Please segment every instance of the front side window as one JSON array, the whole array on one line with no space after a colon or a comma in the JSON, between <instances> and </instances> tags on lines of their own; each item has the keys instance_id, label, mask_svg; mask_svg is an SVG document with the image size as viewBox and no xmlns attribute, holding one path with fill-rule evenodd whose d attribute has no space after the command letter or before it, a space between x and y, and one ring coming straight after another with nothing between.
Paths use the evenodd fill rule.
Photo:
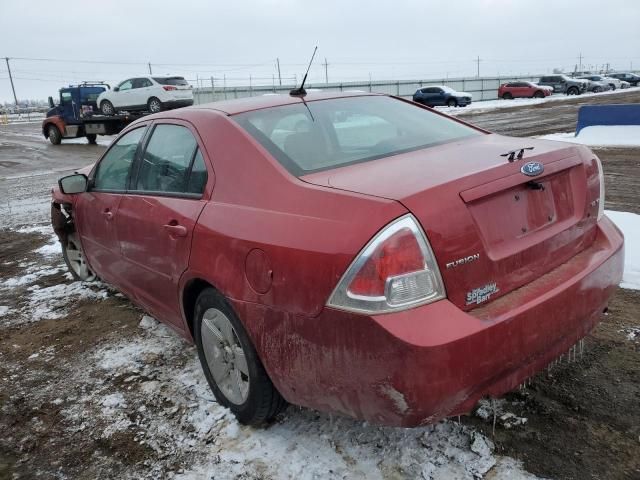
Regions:
<instances>
[{"instance_id":1,"label":"front side window","mask_svg":"<svg viewBox=\"0 0 640 480\"><path fill-rule=\"evenodd\" d=\"M237 114L231 117L259 142L291 173L297 176L389 156L481 134L477 130L410 103L383 96L361 96L356 97L314 101L258 110Z\"/></svg>"},{"instance_id":2,"label":"front side window","mask_svg":"<svg viewBox=\"0 0 640 480\"><path fill-rule=\"evenodd\" d=\"M146 129L145 127L140 127L127 133L115 142L99 163L94 176L93 188L97 190L105 190L124 191L127 187L127 182L132 164L140 141L143 136Z\"/></svg>"},{"instance_id":3,"label":"front side window","mask_svg":"<svg viewBox=\"0 0 640 480\"><path fill-rule=\"evenodd\" d=\"M131 80L126 80L119 85L118 90L120 91L132 89L133 81Z\"/></svg>"},{"instance_id":4,"label":"front side window","mask_svg":"<svg viewBox=\"0 0 640 480\"><path fill-rule=\"evenodd\" d=\"M135 187L136 190L148 192L185 193L187 188L188 174L197 149L197 142L189 129L180 125L161 124L156 126L148 143L143 156Z\"/></svg>"},{"instance_id":5,"label":"front side window","mask_svg":"<svg viewBox=\"0 0 640 480\"><path fill-rule=\"evenodd\" d=\"M63 105L72 103L72 94L69 92L62 92L61 95L61 102Z\"/></svg>"}]
</instances>

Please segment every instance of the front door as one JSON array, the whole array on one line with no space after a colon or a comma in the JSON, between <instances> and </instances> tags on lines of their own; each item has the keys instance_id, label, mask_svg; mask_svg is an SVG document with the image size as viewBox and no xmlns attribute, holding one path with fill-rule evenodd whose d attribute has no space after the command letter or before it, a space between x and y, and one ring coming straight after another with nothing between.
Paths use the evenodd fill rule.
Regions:
<instances>
[{"instance_id":1,"label":"front door","mask_svg":"<svg viewBox=\"0 0 640 480\"><path fill-rule=\"evenodd\" d=\"M133 86L133 79L130 79L123 82L117 87L118 91L111 95L111 100L114 106L120 108L129 107L133 105L132 101L133 93L132 94Z\"/></svg>"},{"instance_id":2,"label":"front door","mask_svg":"<svg viewBox=\"0 0 640 480\"><path fill-rule=\"evenodd\" d=\"M116 227L116 221L122 196L125 191L137 149L146 129L145 127L139 127L120 137L109 149L98 163L91 176L88 191L78 196L74 208L75 221L84 253L92 270L100 277L116 286L120 286L119 275L122 265Z\"/></svg>"},{"instance_id":3,"label":"front door","mask_svg":"<svg viewBox=\"0 0 640 480\"><path fill-rule=\"evenodd\" d=\"M208 176L203 156L193 132L187 124L160 124L155 125L145 150L142 154L128 193L124 195L120 203L116 223L119 243L126 270L123 277L139 302L155 316L178 326L182 325L178 286L181 275L188 267L193 230L206 201L202 198Z\"/></svg>"}]
</instances>

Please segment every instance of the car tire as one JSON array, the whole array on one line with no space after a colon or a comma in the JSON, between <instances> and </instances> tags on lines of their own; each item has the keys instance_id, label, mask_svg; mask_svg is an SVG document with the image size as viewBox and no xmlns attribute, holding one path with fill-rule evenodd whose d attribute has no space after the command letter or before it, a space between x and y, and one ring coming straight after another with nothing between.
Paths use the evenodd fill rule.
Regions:
<instances>
[{"instance_id":1,"label":"car tire","mask_svg":"<svg viewBox=\"0 0 640 480\"><path fill-rule=\"evenodd\" d=\"M164 107L162 103L159 99L155 97L151 97L148 101L147 103L148 111L151 113L157 113L161 112L164 108Z\"/></svg>"},{"instance_id":2,"label":"car tire","mask_svg":"<svg viewBox=\"0 0 640 480\"><path fill-rule=\"evenodd\" d=\"M203 371L213 393L219 404L230 409L241 424L260 425L270 421L287 406L286 402L276 389L267 374L241 322L224 297L213 288L207 288L201 292L196 301L194 312L194 333L198 354Z\"/></svg>"},{"instance_id":3,"label":"car tire","mask_svg":"<svg viewBox=\"0 0 640 480\"><path fill-rule=\"evenodd\" d=\"M544 93L541 91L536 91L533 96L535 98L544 98Z\"/></svg>"},{"instance_id":4,"label":"car tire","mask_svg":"<svg viewBox=\"0 0 640 480\"><path fill-rule=\"evenodd\" d=\"M86 134L86 138L87 138L89 144L95 145L97 142L96 143L97 138L97 134Z\"/></svg>"},{"instance_id":5,"label":"car tire","mask_svg":"<svg viewBox=\"0 0 640 480\"><path fill-rule=\"evenodd\" d=\"M449 107L457 107L458 105L458 103L456 99L449 99L446 104Z\"/></svg>"},{"instance_id":6,"label":"car tire","mask_svg":"<svg viewBox=\"0 0 640 480\"><path fill-rule=\"evenodd\" d=\"M567 89L567 95L578 95L579 93L578 88L576 87L569 87L571 88Z\"/></svg>"},{"instance_id":7,"label":"car tire","mask_svg":"<svg viewBox=\"0 0 640 480\"><path fill-rule=\"evenodd\" d=\"M63 257L70 273L76 281L90 282L96 280L97 276L91 270L86 262L82 247L76 232L69 233L65 239L61 241Z\"/></svg>"},{"instance_id":8,"label":"car tire","mask_svg":"<svg viewBox=\"0 0 640 480\"><path fill-rule=\"evenodd\" d=\"M503 99L505 100L509 100L513 99L513 95L511 93L507 92L505 92L502 96Z\"/></svg>"},{"instance_id":9,"label":"car tire","mask_svg":"<svg viewBox=\"0 0 640 480\"><path fill-rule=\"evenodd\" d=\"M100 110L103 115L111 116L115 114L115 109L112 103L108 100L103 100L100 105Z\"/></svg>"},{"instance_id":10,"label":"car tire","mask_svg":"<svg viewBox=\"0 0 640 480\"><path fill-rule=\"evenodd\" d=\"M615 84L610 84L611 90L614 91L616 90L616 88Z\"/></svg>"},{"instance_id":11,"label":"car tire","mask_svg":"<svg viewBox=\"0 0 640 480\"><path fill-rule=\"evenodd\" d=\"M62 139L62 135L60 131L56 125L50 124L47 128L47 133L49 141L54 145L58 145L60 144Z\"/></svg>"}]
</instances>

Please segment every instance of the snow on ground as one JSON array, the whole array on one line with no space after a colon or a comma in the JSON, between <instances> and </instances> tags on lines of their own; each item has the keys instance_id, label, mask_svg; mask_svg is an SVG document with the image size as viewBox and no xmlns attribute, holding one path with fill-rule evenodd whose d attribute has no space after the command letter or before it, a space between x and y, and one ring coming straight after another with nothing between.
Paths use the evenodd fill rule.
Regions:
<instances>
[{"instance_id":1,"label":"snow on ground","mask_svg":"<svg viewBox=\"0 0 640 480\"><path fill-rule=\"evenodd\" d=\"M497 109L508 108L512 108L526 106L532 106L544 103L561 101L565 101L592 95L604 96L608 95L613 96L612 101L615 101L615 95L636 90L640 90L640 87L632 87L628 89L603 92L595 94L593 93L585 93L578 97L561 94L555 94L541 99L531 98L519 98L511 100L502 100L502 99L483 101L477 101L466 107L435 107L437 110L442 111L450 115L457 115L472 111L476 113Z\"/></svg>"},{"instance_id":2,"label":"snow on ground","mask_svg":"<svg viewBox=\"0 0 640 480\"><path fill-rule=\"evenodd\" d=\"M625 263L623 280L620 286L626 288L640 290L640 215L628 212L606 211L606 215L618 226L625 236Z\"/></svg>"},{"instance_id":3,"label":"snow on ground","mask_svg":"<svg viewBox=\"0 0 640 480\"><path fill-rule=\"evenodd\" d=\"M22 269L20 275L8 278L0 282L0 292L10 292L14 289L22 288L19 308L10 309L0 307L0 325L17 325L47 319L53 319L60 318L66 315L70 306L81 300L98 300L106 298L110 295L110 287L99 282L87 283L80 282L62 283L58 280L54 285L39 285L43 281L66 272L63 277L67 282L72 279L62 259L61 249L56 236L53 232L50 225L25 227L15 230L20 233L40 233L49 237L49 243L33 251L43 258L29 261L21 260L16 261L17 265Z\"/></svg>"},{"instance_id":4,"label":"snow on ground","mask_svg":"<svg viewBox=\"0 0 640 480\"><path fill-rule=\"evenodd\" d=\"M72 381L90 385L82 396L61 399L65 406L63 412L72 429L99 431L104 439L119 432L134 432L135 441L154 450L162 460L149 466L145 477L164 476L177 459L191 461L168 476L181 480L255 478L338 479L347 478L380 479L384 478L469 479L481 478L490 471L495 479L534 479L515 460L495 455L492 441L472 428L450 420L431 426L413 429L379 427L343 417L337 417L291 406L276 423L266 428L253 428L240 425L229 411L217 404L201 371L194 348L184 342L166 327L145 315L140 324L140 336L96 349L85 360L85 366ZM111 382L104 382L104 376L124 386L118 391L112 391Z\"/></svg>"},{"instance_id":5,"label":"snow on ground","mask_svg":"<svg viewBox=\"0 0 640 480\"><path fill-rule=\"evenodd\" d=\"M573 132L556 133L542 136L537 138L549 140L554 140L581 144L591 146L619 146L636 147L640 146L640 125L622 125L610 126L603 125L599 126L591 126L583 128L577 137Z\"/></svg>"}]
</instances>

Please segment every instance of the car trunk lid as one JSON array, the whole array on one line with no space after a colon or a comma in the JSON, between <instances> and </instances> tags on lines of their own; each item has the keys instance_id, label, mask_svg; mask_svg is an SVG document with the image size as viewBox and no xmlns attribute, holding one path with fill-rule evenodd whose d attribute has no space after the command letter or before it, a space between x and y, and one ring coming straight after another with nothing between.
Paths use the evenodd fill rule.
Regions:
<instances>
[{"instance_id":1,"label":"car trunk lid","mask_svg":"<svg viewBox=\"0 0 640 480\"><path fill-rule=\"evenodd\" d=\"M388 198L401 202L422 224L438 261L449 299L461 308L468 310L523 286L539 276L552 270L591 244L594 240L599 190L597 168L584 147L546 141L510 138L492 134L301 177L304 181L318 185ZM528 161L543 164L544 172L533 177L522 174L521 169ZM501 154L531 146L535 149L523 152L524 158L510 162Z\"/></svg>"}]
</instances>

